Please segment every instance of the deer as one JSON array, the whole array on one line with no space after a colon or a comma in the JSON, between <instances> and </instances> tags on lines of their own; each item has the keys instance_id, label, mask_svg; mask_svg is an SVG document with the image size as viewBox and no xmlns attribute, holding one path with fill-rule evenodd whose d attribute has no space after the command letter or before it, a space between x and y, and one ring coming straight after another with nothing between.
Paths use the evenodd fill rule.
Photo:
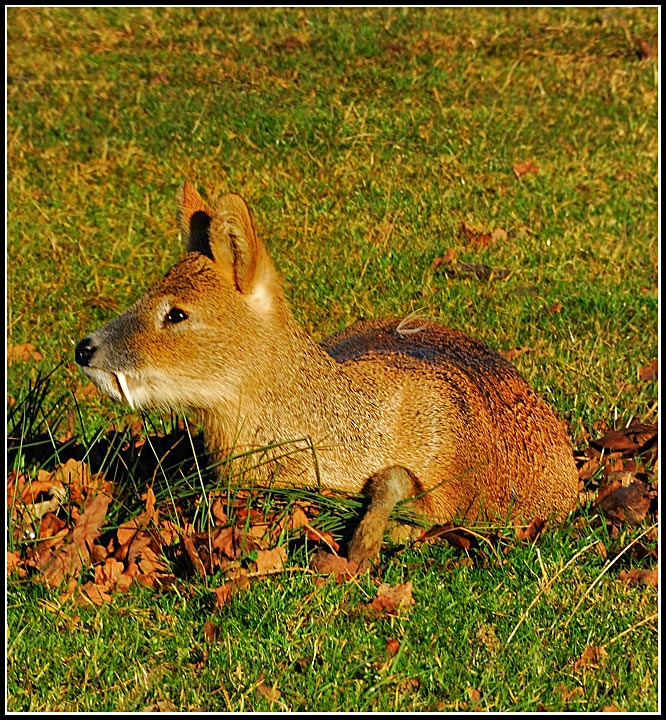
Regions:
<instances>
[{"instance_id":1,"label":"deer","mask_svg":"<svg viewBox=\"0 0 666 720\"><path fill-rule=\"evenodd\" d=\"M277 485L363 496L366 506L347 547L348 560L363 569L378 556L390 518L398 506L407 507L433 525L452 521L528 523L536 518L562 520L574 506L578 490L577 472L566 427L509 361L480 341L437 322L406 318L360 321L317 343L294 319L280 276L257 232L248 204L238 193L223 194L212 209L189 181L179 191L178 219L187 252L127 310L76 344L75 360L99 391L136 409L154 407L196 412L209 455L226 474L234 469L257 486ZM255 452L262 459L249 467L247 459Z\"/></svg>"}]
</instances>

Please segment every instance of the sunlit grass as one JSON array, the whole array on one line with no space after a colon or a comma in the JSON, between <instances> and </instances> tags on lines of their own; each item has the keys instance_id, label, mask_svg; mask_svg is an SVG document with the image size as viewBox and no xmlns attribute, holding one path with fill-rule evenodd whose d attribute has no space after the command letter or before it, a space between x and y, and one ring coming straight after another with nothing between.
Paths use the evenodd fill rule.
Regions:
<instances>
[{"instance_id":1,"label":"sunlit grass","mask_svg":"<svg viewBox=\"0 0 666 720\"><path fill-rule=\"evenodd\" d=\"M635 417L657 420L657 383L641 379L641 369L657 358L658 258L657 8L8 8L7 13L7 345L33 343L43 360L12 360L7 369L9 435L19 438L10 462L31 474L56 463L73 441L106 469L122 465L136 415L90 392L73 359L74 343L122 310L181 255L175 215L175 191L187 178L211 198L229 190L243 193L284 280L296 316L318 340L357 319L418 314L458 327L500 349L522 348L514 363L566 421L578 446L597 425L622 427ZM154 705L177 710L451 710L648 711L657 709L656 589L619 583L619 563L648 563L628 552L608 571L607 564L642 534L639 526L614 539L601 526L568 524L548 531L536 544L501 542L472 562L445 544L385 549L378 577L390 583L413 582L415 606L403 616L373 617L364 607L376 592L377 579L317 585L308 571L307 549L294 549L292 564L305 570L258 580L221 612L203 583L189 582L162 594L134 588L102 608L78 606L39 586L11 580L7 610L9 710L35 711L137 711ZM188 467L153 479L164 507L175 512L177 496L194 498L208 480L204 469ZM113 523L140 509L146 481L136 457L122 472L126 484L114 507ZM489 280L446 274L445 257L507 271ZM326 509L323 528L337 533L356 509L341 502ZM150 436L180 428L177 418L149 415L144 430ZM588 645L605 649L596 663L580 661ZM218 641L209 643L202 628L207 619L219 626ZM25 389L53 370L49 390ZM113 428L117 442L100 455L100 442Z\"/></svg>"}]
</instances>

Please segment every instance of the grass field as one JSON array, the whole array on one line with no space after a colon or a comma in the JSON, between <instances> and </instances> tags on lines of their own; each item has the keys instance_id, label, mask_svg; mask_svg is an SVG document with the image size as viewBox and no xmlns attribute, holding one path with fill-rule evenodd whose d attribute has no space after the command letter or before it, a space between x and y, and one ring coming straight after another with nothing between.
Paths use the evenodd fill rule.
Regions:
<instances>
[{"instance_id":1,"label":"grass field","mask_svg":"<svg viewBox=\"0 0 666 720\"><path fill-rule=\"evenodd\" d=\"M356 320L416 313L458 328L513 356L518 369L568 423L577 453L608 430L658 419L658 10L654 8L300 8L7 8L7 386L11 472L32 481L59 466L61 442L74 443L92 463L94 440L112 426L133 428L138 416L91 392L73 360L74 343L124 309L181 255L175 213L175 192L187 178L210 198L230 190L244 195L284 281L297 318L318 339ZM654 512L624 526L595 521L588 505L570 521L528 542L503 529L470 554L440 542L386 550L376 572L347 583L319 582L309 569L311 546L294 544L285 573L259 576L221 608L211 591L220 576L180 578L170 590L131 589L98 606L14 572L7 580L7 708L12 711L133 711L153 707L182 710L403 711L449 710L656 711L659 706L658 589L623 581L627 573L655 568L657 549ZM151 477L128 473L124 498L110 507L109 523L116 527L143 508L138 499ZM393 587L412 583L409 607L381 613L371 606L381 582ZM612 466L641 477L657 492L654 455ZM354 510L343 503L322 511L334 534ZM9 549L23 558L35 542L17 533L10 516ZM150 427L174 421L150 414ZM586 488L591 500L602 466ZM49 386L34 384L52 370Z\"/></svg>"}]
</instances>

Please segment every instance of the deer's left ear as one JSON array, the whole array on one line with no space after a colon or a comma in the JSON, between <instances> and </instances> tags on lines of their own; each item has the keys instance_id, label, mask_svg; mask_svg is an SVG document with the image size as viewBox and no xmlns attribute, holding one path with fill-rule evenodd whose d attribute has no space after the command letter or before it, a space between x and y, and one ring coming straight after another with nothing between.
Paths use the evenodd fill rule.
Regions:
<instances>
[{"instance_id":1,"label":"deer's left ear","mask_svg":"<svg viewBox=\"0 0 666 720\"><path fill-rule=\"evenodd\" d=\"M182 235L185 240L185 244L187 252L200 252L211 257L210 240L210 226L214 213L201 197L193 185L186 180L178 195L178 219Z\"/></svg>"}]
</instances>

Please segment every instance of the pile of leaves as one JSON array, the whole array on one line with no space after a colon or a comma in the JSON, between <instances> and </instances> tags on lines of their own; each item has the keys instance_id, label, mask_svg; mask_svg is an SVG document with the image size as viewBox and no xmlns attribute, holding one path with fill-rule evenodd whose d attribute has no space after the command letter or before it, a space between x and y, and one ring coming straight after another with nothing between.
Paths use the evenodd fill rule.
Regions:
<instances>
[{"instance_id":1,"label":"pile of leaves","mask_svg":"<svg viewBox=\"0 0 666 720\"><path fill-rule=\"evenodd\" d=\"M208 520L206 530L197 529L193 517L201 503L183 500L174 513L173 503L158 506L153 488L148 486L142 497L143 510L116 526L109 527L107 515L114 500L115 485L102 472L91 473L89 464L70 458L53 471L39 470L36 479L13 469L7 476L7 494L13 550L7 550L7 572L55 587L63 587L66 593L79 593L98 605L110 600L113 591L125 591L135 582L154 589L167 589L179 579L196 575L204 579L215 578L215 592L221 605L252 578L284 571L288 557L287 545L299 535L336 553L340 547L331 533L315 529L310 523L320 510L307 501L272 501L270 509L258 507L264 499L262 490L237 490L231 499L216 489L206 494L205 505Z\"/></svg>"},{"instance_id":2,"label":"pile of leaves","mask_svg":"<svg viewBox=\"0 0 666 720\"><path fill-rule=\"evenodd\" d=\"M139 512L118 513L118 480L107 471L93 472L89 463L72 457L52 470L39 470L35 476L13 469L7 477L7 501L10 538L7 560L7 575L60 588L65 593L99 604L112 600L113 593L125 591L134 583L163 591L187 577L199 576L212 590L220 607L254 578L289 571L335 576L340 582L353 576L357 569L340 554L340 538L318 526L321 503L293 495L276 496L272 491L240 489L231 494L215 487L196 497L158 502L151 482L146 483ZM635 422L625 428L603 432L575 456L579 470L581 505L589 509L579 522L605 522L614 538L627 526L656 524L658 500L657 467L657 423ZM657 578L656 528L646 533L645 544L637 543L634 551L649 555L650 570L625 571L625 582L656 584ZM412 604L410 583L392 589L382 585L371 607L378 612L395 613ZM478 545L479 534L451 524L423 532L422 542L442 536L468 554ZM513 542L534 541L545 525L537 518L530 526L513 529ZM305 542L312 551L305 567L288 567L291 546ZM147 441L134 434L130 451L144 450ZM158 438L151 438L151 447L156 447Z\"/></svg>"}]
</instances>

